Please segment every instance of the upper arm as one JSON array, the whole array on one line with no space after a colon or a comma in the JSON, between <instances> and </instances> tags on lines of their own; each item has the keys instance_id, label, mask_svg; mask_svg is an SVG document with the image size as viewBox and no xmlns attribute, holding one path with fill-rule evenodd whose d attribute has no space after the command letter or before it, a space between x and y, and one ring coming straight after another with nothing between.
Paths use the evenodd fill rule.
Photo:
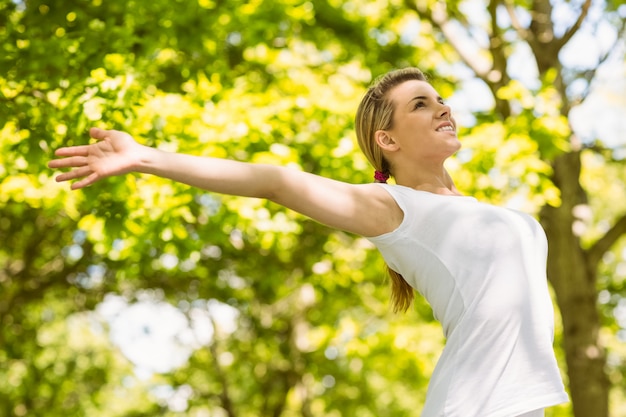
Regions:
<instances>
[{"instance_id":1,"label":"upper arm","mask_svg":"<svg viewBox=\"0 0 626 417\"><path fill-rule=\"evenodd\" d=\"M269 189L268 199L307 216L330 227L368 237L381 235L397 228L402 221L404 214L393 198L384 188L374 184L351 184L299 171L283 168L275 171L276 176L272 175L273 184Z\"/></svg>"}]
</instances>

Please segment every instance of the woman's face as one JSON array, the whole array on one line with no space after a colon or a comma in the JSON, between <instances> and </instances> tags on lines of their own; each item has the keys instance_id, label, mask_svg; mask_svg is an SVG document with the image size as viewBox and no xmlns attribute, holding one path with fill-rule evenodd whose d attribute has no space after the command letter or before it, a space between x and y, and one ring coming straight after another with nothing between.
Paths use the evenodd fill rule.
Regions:
<instances>
[{"instance_id":1,"label":"woman's face","mask_svg":"<svg viewBox=\"0 0 626 417\"><path fill-rule=\"evenodd\" d=\"M389 92L389 97L394 106L393 128L386 131L396 144L405 157L412 159L424 159L443 160L455 153L461 145L456 132L456 123L451 114L451 110L428 82L416 80L411 80L398 85Z\"/></svg>"}]
</instances>

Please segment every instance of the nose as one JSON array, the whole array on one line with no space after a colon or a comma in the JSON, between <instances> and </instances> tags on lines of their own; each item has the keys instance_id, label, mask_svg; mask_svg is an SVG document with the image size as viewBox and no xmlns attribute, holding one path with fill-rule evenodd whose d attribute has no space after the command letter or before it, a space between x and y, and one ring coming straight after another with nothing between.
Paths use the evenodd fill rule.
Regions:
<instances>
[{"instance_id":1,"label":"nose","mask_svg":"<svg viewBox=\"0 0 626 417\"><path fill-rule=\"evenodd\" d=\"M446 118L449 120L451 117L451 110L450 106L446 104L442 104L442 108L439 110L438 115L439 113L439 118Z\"/></svg>"}]
</instances>

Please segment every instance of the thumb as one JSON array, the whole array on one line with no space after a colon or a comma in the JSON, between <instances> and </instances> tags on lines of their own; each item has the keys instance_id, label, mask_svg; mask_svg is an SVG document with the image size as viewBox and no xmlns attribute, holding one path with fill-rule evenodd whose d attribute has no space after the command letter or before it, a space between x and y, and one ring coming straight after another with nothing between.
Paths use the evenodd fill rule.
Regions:
<instances>
[{"instance_id":1,"label":"thumb","mask_svg":"<svg viewBox=\"0 0 626 417\"><path fill-rule=\"evenodd\" d=\"M96 127L92 127L89 131L90 136L95 139L100 140L101 140L105 139L108 135L108 130L101 129Z\"/></svg>"}]
</instances>

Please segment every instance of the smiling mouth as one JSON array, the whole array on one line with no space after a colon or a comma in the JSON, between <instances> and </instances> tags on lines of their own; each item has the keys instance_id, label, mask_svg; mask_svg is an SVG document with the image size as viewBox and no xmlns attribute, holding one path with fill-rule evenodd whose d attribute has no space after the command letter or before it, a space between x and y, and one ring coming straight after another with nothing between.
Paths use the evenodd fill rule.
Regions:
<instances>
[{"instance_id":1,"label":"smiling mouth","mask_svg":"<svg viewBox=\"0 0 626 417\"><path fill-rule=\"evenodd\" d=\"M455 130L453 126L452 126L446 125L448 126L443 126L439 128L436 129L436 131L441 132L441 131L445 131L454 132Z\"/></svg>"}]
</instances>

